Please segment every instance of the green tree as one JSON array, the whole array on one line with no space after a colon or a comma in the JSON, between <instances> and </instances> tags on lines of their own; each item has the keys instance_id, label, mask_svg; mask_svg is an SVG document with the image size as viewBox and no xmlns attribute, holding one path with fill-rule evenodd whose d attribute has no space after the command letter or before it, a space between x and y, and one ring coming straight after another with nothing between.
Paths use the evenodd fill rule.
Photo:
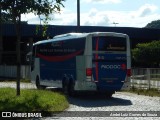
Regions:
<instances>
[{"instance_id":1,"label":"green tree","mask_svg":"<svg viewBox=\"0 0 160 120\"><path fill-rule=\"evenodd\" d=\"M147 64L151 66L155 65L159 65L160 63L160 41L152 41L154 42L147 43L137 44L136 48L132 50L132 54L133 60L137 61L135 62L143 63Z\"/></svg>"},{"instance_id":2,"label":"green tree","mask_svg":"<svg viewBox=\"0 0 160 120\"><path fill-rule=\"evenodd\" d=\"M1 24L13 24L12 16L9 14L5 12L2 12L1 15ZM21 21L21 24L27 24L27 21Z\"/></svg>"},{"instance_id":3,"label":"green tree","mask_svg":"<svg viewBox=\"0 0 160 120\"><path fill-rule=\"evenodd\" d=\"M2 12L1 15L1 20L2 24L7 23L8 24L12 23L12 19L9 13L8 15L6 12Z\"/></svg>"},{"instance_id":4,"label":"green tree","mask_svg":"<svg viewBox=\"0 0 160 120\"><path fill-rule=\"evenodd\" d=\"M160 20L154 20L156 21L152 21L152 22L147 24L145 27L146 28L155 28L160 29Z\"/></svg>"},{"instance_id":5,"label":"green tree","mask_svg":"<svg viewBox=\"0 0 160 120\"><path fill-rule=\"evenodd\" d=\"M42 15L46 16L47 19L49 15L50 14L56 12L60 12L61 9L59 9L63 6L62 2L65 0L1 0L0 5L0 7L3 11L8 13L11 17L15 26L16 30L17 41L16 45L17 63L17 96L21 95L20 94L20 74L21 70L20 67L21 63L20 48L21 32L20 28L21 24L21 14L35 13L33 14L38 15Z\"/></svg>"}]
</instances>

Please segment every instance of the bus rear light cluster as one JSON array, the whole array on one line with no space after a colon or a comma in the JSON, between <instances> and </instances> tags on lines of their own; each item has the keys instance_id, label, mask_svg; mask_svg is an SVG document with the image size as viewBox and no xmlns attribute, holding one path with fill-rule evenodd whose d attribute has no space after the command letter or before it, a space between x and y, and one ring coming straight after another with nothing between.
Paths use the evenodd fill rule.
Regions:
<instances>
[{"instance_id":1,"label":"bus rear light cluster","mask_svg":"<svg viewBox=\"0 0 160 120\"><path fill-rule=\"evenodd\" d=\"M86 80L88 81L92 81L92 68L86 68Z\"/></svg>"},{"instance_id":2,"label":"bus rear light cluster","mask_svg":"<svg viewBox=\"0 0 160 120\"><path fill-rule=\"evenodd\" d=\"M86 71L86 76L92 76L92 68L87 68Z\"/></svg>"},{"instance_id":3,"label":"bus rear light cluster","mask_svg":"<svg viewBox=\"0 0 160 120\"><path fill-rule=\"evenodd\" d=\"M131 69L127 69L127 76L130 77L131 75Z\"/></svg>"}]
</instances>

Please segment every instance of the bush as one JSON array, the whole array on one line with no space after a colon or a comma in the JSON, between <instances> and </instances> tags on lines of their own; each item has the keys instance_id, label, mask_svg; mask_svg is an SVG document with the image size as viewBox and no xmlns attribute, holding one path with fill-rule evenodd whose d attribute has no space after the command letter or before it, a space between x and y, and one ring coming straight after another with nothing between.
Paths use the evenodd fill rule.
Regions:
<instances>
[{"instance_id":1,"label":"bush","mask_svg":"<svg viewBox=\"0 0 160 120\"><path fill-rule=\"evenodd\" d=\"M132 50L132 56L134 61L141 63L145 63L151 65L149 66L159 65L160 63L160 53L159 55L160 51L160 41L153 41L149 43L145 43L137 44L135 49Z\"/></svg>"},{"instance_id":2,"label":"bush","mask_svg":"<svg viewBox=\"0 0 160 120\"><path fill-rule=\"evenodd\" d=\"M0 111L8 111L25 112L32 112L43 111L47 112L62 111L66 109L69 105L65 96L64 96L59 93L54 92L45 90L21 90L21 94L20 96L16 96L16 90L13 88L0 88Z\"/></svg>"}]
</instances>

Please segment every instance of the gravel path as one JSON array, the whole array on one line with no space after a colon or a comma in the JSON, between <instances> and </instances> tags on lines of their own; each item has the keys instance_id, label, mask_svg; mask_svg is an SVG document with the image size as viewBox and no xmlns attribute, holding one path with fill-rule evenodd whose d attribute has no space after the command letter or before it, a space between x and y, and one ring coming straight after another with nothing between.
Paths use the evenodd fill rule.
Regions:
<instances>
[{"instance_id":1,"label":"gravel path","mask_svg":"<svg viewBox=\"0 0 160 120\"><path fill-rule=\"evenodd\" d=\"M17 88L16 87L16 82L0 82L0 88L5 87ZM34 84L30 83L22 83L21 81L20 88L23 89L36 89L36 86Z\"/></svg>"},{"instance_id":2,"label":"gravel path","mask_svg":"<svg viewBox=\"0 0 160 120\"><path fill-rule=\"evenodd\" d=\"M139 95L134 94L125 92L116 92L116 94L114 94L112 99L107 99L103 96L98 95L92 96L94 95L84 95L77 98L69 98L70 106L68 110L66 111L73 111L68 113L71 114L76 114L78 115L72 115L77 117L59 117L42 118L46 120L52 119L65 120L85 120L109 120L131 120L135 119L140 120L160 120L160 117L148 117L151 115L158 113L160 116L160 97L151 97ZM121 116L119 117L107 117L113 114L116 112L108 112L110 111L120 111L116 113L118 114L113 115ZM135 116L142 115L143 113L147 115L147 117L132 117ZM87 117L90 115L93 116L97 116L95 117ZM131 112L133 111L143 111L141 112ZM85 117L84 117L86 112L86 114L90 114ZM130 117L122 117L126 115L127 116L132 116ZM159 111L159 112L150 112L152 111ZM96 117L98 116L104 116L102 117ZM120 112L122 111L127 111L125 112ZM93 112L88 112L88 111L92 111ZM74 111L78 111L77 113ZM79 112L80 111L82 111L84 112ZM144 111L149 111L147 112Z\"/></svg>"},{"instance_id":3,"label":"gravel path","mask_svg":"<svg viewBox=\"0 0 160 120\"><path fill-rule=\"evenodd\" d=\"M72 114L75 117L64 117L60 116L62 115L66 116L62 112L61 114L54 117L52 117L40 118L43 120L56 120L54 119L61 120L160 120L160 117L152 117L148 116L156 114L160 115L160 97L152 97L140 95L132 94L134 93L120 92L116 92L111 99L106 99L104 96L87 93L88 94L82 94L75 98L68 98L70 105L70 107L65 111L70 111L68 115ZM21 83L21 88L36 88L34 84L28 83ZM11 87L15 87L16 85L17 84L13 83L0 82L0 87L4 87L8 86ZM132 117L135 116L142 115L143 113L147 115L147 117ZM106 112L109 111L117 111L117 114L110 112ZM143 111L141 112L130 112L132 111ZM128 116L132 116L130 117L124 117L125 115ZM112 113L113 117L109 117ZM153 113L152 111L157 111ZM91 112L88 111L93 111ZM120 111L125 111L123 112ZM144 111L149 111L147 112Z\"/></svg>"},{"instance_id":4,"label":"gravel path","mask_svg":"<svg viewBox=\"0 0 160 120\"><path fill-rule=\"evenodd\" d=\"M52 119L53 120L55 119L62 120L106 120L131 120L135 119L140 120L160 120L160 118L158 117L123 117L123 115L127 114L133 116L145 114L149 115L155 114L151 112L144 112L147 111L160 111L160 97L151 97L147 96L139 95L134 94L125 92L116 92L113 96L113 98L111 99L106 99L104 96L100 95L88 94L80 95L79 97L73 98L68 98L70 105L69 109L66 110L72 112L68 112L70 116L71 113L74 117L59 117L63 115L59 115L56 117L43 118L43 119L48 120ZM110 116L112 112L106 112L109 111L119 111L116 115L120 114L120 117L107 117ZM128 112L127 111L141 111L143 112ZM95 117L88 117L89 116L97 116ZM105 116L103 117L96 117L98 116ZM87 117L85 117L86 113L87 115ZM122 112L121 111L125 111L127 112ZM160 115L160 112L157 113ZM91 111L93 112L88 112ZM106 116L104 115L107 114Z\"/></svg>"}]
</instances>

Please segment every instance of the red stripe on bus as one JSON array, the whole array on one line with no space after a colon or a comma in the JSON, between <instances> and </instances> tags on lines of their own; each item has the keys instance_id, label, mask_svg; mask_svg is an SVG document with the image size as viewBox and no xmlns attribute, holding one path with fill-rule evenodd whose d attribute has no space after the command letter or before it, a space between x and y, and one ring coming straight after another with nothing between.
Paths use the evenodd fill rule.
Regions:
<instances>
[{"instance_id":1,"label":"red stripe on bus","mask_svg":"<svg viewBox=\"0 0 160 120\"><path fill-rule=\"evenodd\" d=\"M98 62L96 62L96 83L98 80L98 71L99 73L98 68ZM96 43L96 51L98 52L99 43L97 42L99 42L99 38L97 36ZM98 54L97 52L95 58L96 56L96 60L98 60Z\"/></svg>"},{"instance_id":2,"label":"red stripe on bus","mask_svg":"<svg viewBox=\"0 0 160 120\"><path fill-rule=\"evenodd\" d=\"M41 58L42 59L47 60L45 61L55 62L59 62L64 61L70 59L74 57L84 51L82 50L78 50L80 51L74 52L74 53L62 56L46 56L38 53L37 56Z\"/></svg>"}]
</instances>

